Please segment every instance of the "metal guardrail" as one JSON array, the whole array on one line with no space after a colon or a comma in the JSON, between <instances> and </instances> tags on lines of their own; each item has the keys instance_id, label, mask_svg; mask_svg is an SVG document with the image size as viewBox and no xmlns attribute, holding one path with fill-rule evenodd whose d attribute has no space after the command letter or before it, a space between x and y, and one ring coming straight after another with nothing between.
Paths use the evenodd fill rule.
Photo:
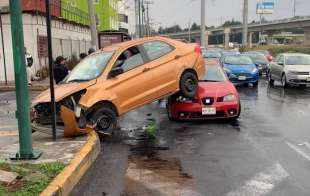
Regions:
<instances>
[{"instance_id":1,"label":"metal guardrail","mask_svg":"<svg viewBox=\"0 0 310 196\"><path fill-rule=\"evenodd\" d=\"M274 25L284 23L289 23L306 21L310 21L310 16L296 16L298 17L282 19L269 21L265 21L261 23L259 22L252 23L248 24L248 27L256 27L270 25ZM242 28L242 26L240 25L235 25L233 26L225 27L221 27L209 29L209 31L221 31L225 29L225 28L229 28L234 29ZM177 35L175 36L179 35L188 34L187 30L186 32L175 33L163 34L162 35L170 36ZM200 33L200 30L196 30L191 32L192 34L199 33Z\"/></svg>"}]
</instances>

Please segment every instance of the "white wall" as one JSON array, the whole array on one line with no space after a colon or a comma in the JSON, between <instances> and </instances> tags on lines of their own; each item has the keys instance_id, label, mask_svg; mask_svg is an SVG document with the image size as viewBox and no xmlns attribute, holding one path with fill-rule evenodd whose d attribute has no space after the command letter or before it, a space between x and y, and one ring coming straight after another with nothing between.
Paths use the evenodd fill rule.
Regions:
<instances>
[{"instance_id":1,"label":"white wall","mask_svg":"<svg viewBox=\"0 0 310 196\"><path fill-rule=\"evenodd\" d=\"M70 58L73 53L78 56L82 52L87 52L90 45L91 36L88 28L62 22L58 20L53 20L51 26L52 26L53 56L55 58L60 55L62 55L65 57ZM47 66L47 59L39 59L38 56L37 39L38 35L46 36L46 27L45 18L41 16L37 16L29 14L23 14L23 18L24 42L27 49L32 55L34 59L34 64L33 68L35 72L43 66ZM6 62L8 80L13 82L14 78L14 69L12 49L11 30L10 21L10 17L7 13L6 15L2 15L3 25L3 33ZM4 81L4 70L2 49L1 34L0 36L0 81Z\"/></svg>"}]
</instances>

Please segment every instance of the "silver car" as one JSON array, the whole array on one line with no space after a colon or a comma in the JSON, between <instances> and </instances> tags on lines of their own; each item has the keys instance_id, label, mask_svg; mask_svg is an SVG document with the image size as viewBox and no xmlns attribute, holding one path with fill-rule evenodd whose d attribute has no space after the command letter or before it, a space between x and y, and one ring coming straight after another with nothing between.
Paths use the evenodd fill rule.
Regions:
<instances>
[{"instance_id":1,"label":"silver car","mask_svg":"<svg viewBox=\"0 0 310 196\"><path fill-rule=\"evenodd\" d=\"M283 54L279 54L270 64L268 72L268 79L270 84L273 85L275 80L277 80L281 82L283 86L283 87L287 87L291 84L303 86L305 86L310 83L310 55L295 53L285 53Z\"/></svg>"}]
</instances>

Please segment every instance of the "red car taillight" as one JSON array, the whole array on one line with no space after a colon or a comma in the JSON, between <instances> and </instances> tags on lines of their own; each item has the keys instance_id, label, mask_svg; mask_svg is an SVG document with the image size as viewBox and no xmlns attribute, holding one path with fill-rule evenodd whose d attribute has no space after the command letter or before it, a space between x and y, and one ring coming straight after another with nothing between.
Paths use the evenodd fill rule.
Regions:
<instances>
[{"instance_id":1,"label":"red car taillight","mask_svg":"<svg viewBox=\"0 0 310 196\"><path fill-rule=\"evenodd\" d=\"M201 54L202 50L201 52L201 47L198 45L197 45L194 50L195 52Z\"/></svg>"}]
</instances>

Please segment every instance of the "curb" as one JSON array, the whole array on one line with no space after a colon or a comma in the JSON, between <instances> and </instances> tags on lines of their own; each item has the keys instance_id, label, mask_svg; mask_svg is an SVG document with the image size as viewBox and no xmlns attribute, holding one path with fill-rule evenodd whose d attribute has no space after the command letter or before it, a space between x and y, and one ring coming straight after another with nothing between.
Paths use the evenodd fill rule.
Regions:
<instances>
[{"instance_id":1,"label":"curb","mask_svg":"<svg viewBox=\"0 0 310 196\"><path fill-rule=\"evenodd\" d=\"M45 86L39 85L41 86L29 86L28 89L30 91L43 91L49 88L49 86ZM7 86L3 85L5 86L0 86L0 92L15 91L15 86Z\"/></svg>"},{"instance_id":2,"label":"curb","mask_svg":"<svg viewBox=\"0 0 310 196\"><path fill-rule=\"evenodd\" d=\"M80 150L80 151L75 154L74 158L70 161L69 165L65 167L63 171L54 178L54 179L44 191L39 196L66 196L70 194L70 193L77 184L82 177L87 171L98 156L101 150L99 137L97 135L95 131L91 131L88 135L87 141L84 145Z\"/></svg>"}]
</instances>

